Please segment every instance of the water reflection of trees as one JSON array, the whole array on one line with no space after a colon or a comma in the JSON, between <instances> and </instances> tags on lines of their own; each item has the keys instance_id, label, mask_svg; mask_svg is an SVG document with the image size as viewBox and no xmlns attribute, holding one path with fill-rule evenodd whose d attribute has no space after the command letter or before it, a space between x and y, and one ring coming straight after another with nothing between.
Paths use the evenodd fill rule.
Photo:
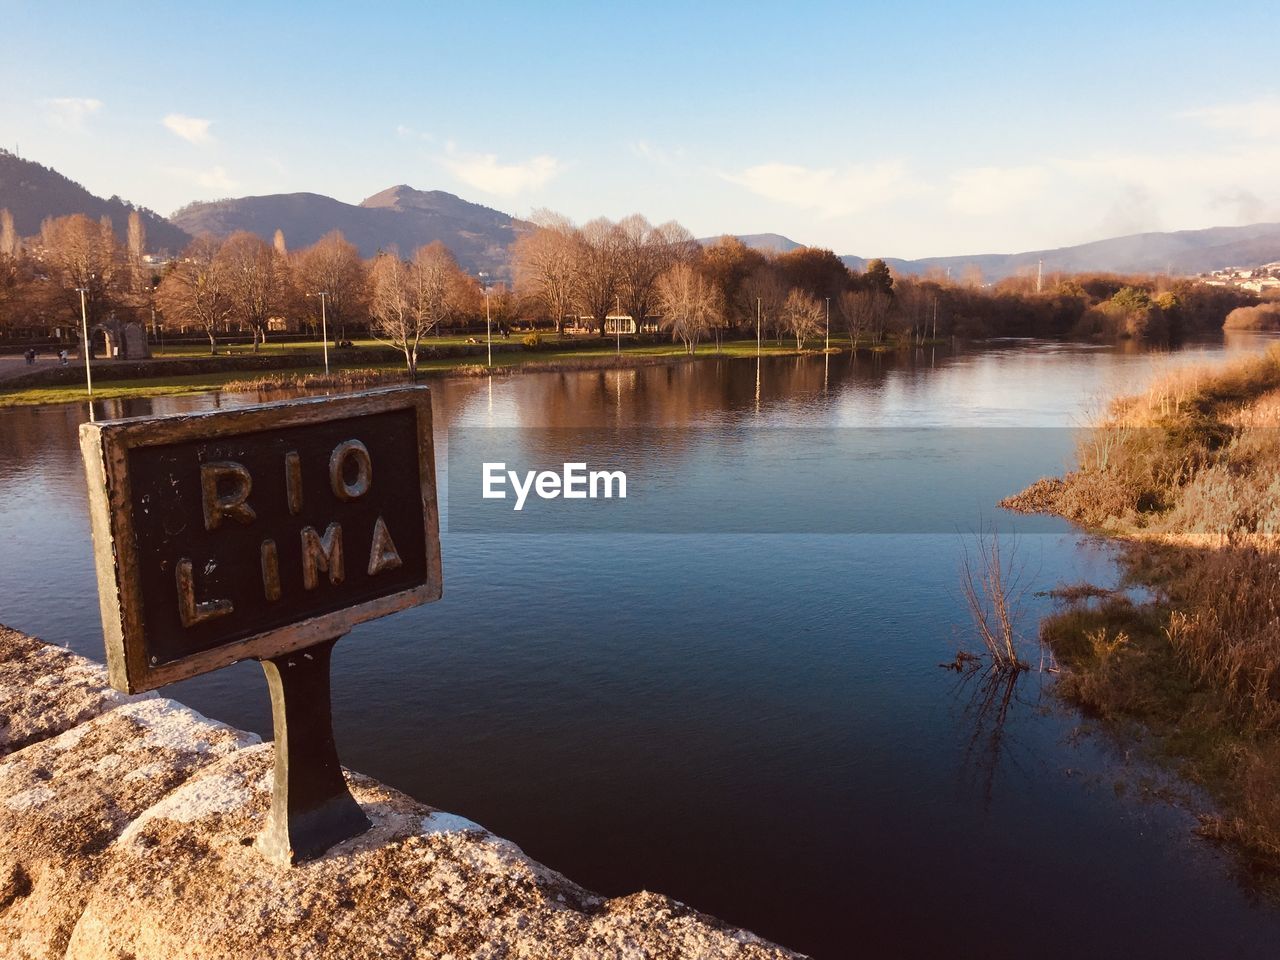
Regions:
<instances>
[{"instance_id":1,"label":"water reflection of trees","mask_svg":"<svg viewBox=\"0 0 1280 960\"><path fill-rule=\"evenodd\" d=\"M962 776L981 790L985 806L991 804L998 775L1008 767L1021 768L1019 755L1023 747L1012 728L1016 728L1018 712L1038 709L1040 688L1035 674L1029 671L1011 671L975 665L959 669L951 694L960 707L961 723L966 734L961 764ZM1031 697L1029 685L1034 685L1035 695Z\"/></svg>"},{"instance_id":2,"label":"water reflection of trees","mask_svg":"<svg viewBox=\"0 0 1280 960\"><path fill-rule=\"evenodd\" d=\"M0 409L0 484L34 484L47 496L54 499L84 501L84 484L78 437L79 425L89 419L89 405L81 403L40 406L17 406ZM234 402L215 394L180 397L98 400L93 405L93 416L99 420L187 412L212 408Z\"/></svg>"},{"instance_id":3,"label":"water reflection of trees","mask_svg":"<svg viewBox=\"0 0 1280 960\"><path fill-rule=\"evenodd\" d=\"M749 359L726 358L635 368L510 375L500 381L507 416L494 423L489 417L484 380L449 379L436 384L445 421L509 427L546 427L659 426L673 428L747 419L757 411L756 363ZM895 371L912 369L915 361L908 354L852 358L846 354L826 364L823 357L768 357L761 362L759 408L763 411L782 403L822 396L825 385L828 392L871 392Z\"/></svg>"}]
</instances>

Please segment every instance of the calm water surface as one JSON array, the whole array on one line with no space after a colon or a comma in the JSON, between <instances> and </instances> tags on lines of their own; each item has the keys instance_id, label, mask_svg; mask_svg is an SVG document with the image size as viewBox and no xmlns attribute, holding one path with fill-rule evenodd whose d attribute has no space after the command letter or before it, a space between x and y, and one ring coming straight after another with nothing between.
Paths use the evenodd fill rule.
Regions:
<instances>
[{"instance_id":1,"label":"calm water surface","mask_svg":"<svg viewBox=\"0 0 1280 960\"><path fill-rule=\"evenodd\" d=\"M1026 957L1130 956L1275 957L1280 946L1280 910L1253 902L1227 858L1193 837L1189 813L1138 797L1136 771L1099 737L1077 735L1081 718L1055 704L1039 675L1020 679L1002 726L982 703L992 693L939 668L970 629L956 580L964 538L956 532L908 535L444 535L445 599L358 629L336 648L334 689L336 722L343 761L431 803L479 821L582 884L612 895L652 888L821 958L860 955ZM1259 348L1261 340L1247 338L1166 354L1037 343L992 344L949 356L706 362L690 366L446 381L433 386L439 438L452 427L696 427L700 437L752 427L1072 426L1105 394L1134 389L1161 368ZM82 468L74 435L87 407L0 409L0 621L102 659ZM270 735L270 712L260 668L252 662L170 688L171 695L216 718ZM1060 526L1017 540L1032 587L1116 577L1106 551ZM174 412L247 402L249 397L197 397L98 405L98 417ZM874 509L848 490L833 490L819 510ZM752 484L750 459L738 458L733 483ZM975 529L981 516L955 516L956 531ZM1030 627L1049 601L1032 597ZM1005 493L1034 477L1010 476Z\"/></svg>"}]
</instances>

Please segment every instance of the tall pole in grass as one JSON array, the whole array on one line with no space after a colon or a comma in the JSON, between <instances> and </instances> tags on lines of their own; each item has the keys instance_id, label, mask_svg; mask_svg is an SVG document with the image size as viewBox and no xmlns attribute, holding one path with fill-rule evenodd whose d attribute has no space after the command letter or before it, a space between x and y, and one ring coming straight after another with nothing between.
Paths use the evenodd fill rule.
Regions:
<instances>
[{"instance_id":1,"label":"tall pole in grass","mask_svg":"<svg viewBox=\"0 0 1280 960\"><path fill-rule=\"evenodd\" d=\"M486 272L480 271L477 275L480 281L485 301L486 317L487 368L492 368L492 347L490 301L489 299L490 289L488 282L489 276Z\"/></svg>"},{"instance_id":2,"label":"tall pole in grass","mask_svg":"<svg viewBox=\"0 0 1280 960\"><path fill-rule=\"evenodd\" d=\"M755 356L760 357L760 298L756 296L755 301Z\"/></svg>"},{"instance_id":3,"label":"tall pole in grass","mask_svg":"<svg viewBox=\"0 0 1280 960\"><path fill-rule=\"evenodd\" d=\"M322 308L322 341L325 375L328 376L330 371L328 352L327 323L326 300L328 293L323 291L316 294L320 297Z\"/></svg>"},{"instance_id":4,"label":"tall pole in grass","mask_svg":"<svg viewBox=\"0 0 1280 960\"><path fill-rule=\"evenodd\" d=\"M826 307L825 330L825 340L824 351L829 351L830 345L829 327L830 313L830 297L825 298Z\"/></svg>"},{"instance_id":5,"label":"tall pole in grass","mask_svg":"<svg viewBox=\"0 0 1280 960\"><path fill-rule=\"evenodd\" d=\"M87 287L75 288L80 295L82 310L82 349L84 356L87 390L88 395L92 397L92 384L90 362L90 356L91 352L87 322L87 314L86 299Z\"/></svg>"}]
</instances>

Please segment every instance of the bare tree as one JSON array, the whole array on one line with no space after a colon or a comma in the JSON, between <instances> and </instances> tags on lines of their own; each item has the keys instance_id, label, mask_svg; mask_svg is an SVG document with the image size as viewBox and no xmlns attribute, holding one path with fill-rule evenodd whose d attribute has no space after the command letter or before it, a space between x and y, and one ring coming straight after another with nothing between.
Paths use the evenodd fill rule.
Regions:
<instances>
[{"instance_id":1,"label":"bare tree","mask_svg":"<svg viewBox=\"0 0 1280 960\"><path fill-rule=\"evenodd\" d=\"M122 262L108 217L97 223L85 215L78 214L44 221L39 244L41 258L50 269L59 288L64 309L76 319L80 319L80 298L77 289L85 289L85 310L90 324L97 322L112 308Z\"/></svg>"},{"instance_id":2,"label":"bare tree","mask_svg":"<svg viewBox=\"0 0 1280 960\"><path fill-rule=\"evenodd\" d=\"M370 270L370 296L371 330L377 338L393 345L403 352L410 378L417 380L418 347L425 332L415 308L410 266L394 254L384 252L377 255Z\"/></svg>"},{"instance_id":3,"label":"bare tree","mask_svg":"<svg viewBox=\"0 0 1280 960\"><path fill-rule=\"evenodd\" d=\"M845 324L855 347L862 336L867 335L877 344L882 338L891 303L890 298L878 289L847 291L838 299L838 311Z\"/></svg>"},{"instance_id":4,"label":"bare tree","mask_svg":"<svg viewBox=\"0 0 1280 960\"><path fill-rule=\"evenodd\" d=\"M157 301L167 321L197 326L209 337L211 354L216 354L216 335L231 309L231 301L225 281L218 241L207 234L196 239L187 249L181 259L172 264L162 280L157 293Z\"/></svg>"},{"instance_id":5,"label":"bare tree","mask_svg":"<svg viewBox=\"0 0 1280 960\"><path fill-rule=\"evenodd\" d=\"M605 218L599 218L584 225L580 232L581 242L576 260L576 287L577 299L582 311L597 323L600 336L604 337L606 316L614 308L620 290L621 264L624 249L623 236L617 225Z\"/></svg>"},{"instance_id":6,"label":"bare tree","mask_svg":"<svg viewBox=\"0 0 1280 960\"><path fill-rule=\"evenodd\" d=\"M563 335L564 319L575 303L576 265L579 242L574 228L567 218L543 209L534 213L535 229L519 236L512 250L517 293L538 303L554 323L557 334Z\"/></svg>"},{"instance_id":7,"label":"bare tree","mask_svg":"<svg viewBox=\"0 0 1280 960\"><path fill-rule=\"evenodd\" d=\"M726 322L740 326L747 326L754 332L757 313L756 301L751 291L749 282L753 273L767 266L767 258L762 252L749 248L735 237L724 236L707 246L699 256L700 268L711 277L721 291L725 304Z\"/></svg>"},{"instance_id":8,"label":"bare tree","mask_svg":"<svg viewBox=\"0 0 1280 960\"><path fill-rule=\"evenodd\" d=\"M803 343L806 338L817 333L823 323L823 306L818 300L797 288L789 292L783 305L782 316L785 328L796 337L797 349L803 349Z\"/></svg>"},{"instance_id":9,"label":"bare tree","mask_svg":"<svg viewBox=\"0 0 1280 960\"><path fill-rule=\"evenodd\" d=\"M675 264L691 259L697 251L697 245L691 233L676 222L671 221L655 228L642 215L634 214L625 218L617 224L618 264L618 293L623 307L635 320L638 332L653 309L658 278Z\"/></svg>"},{"instance_id":10,"label":"bare tree","mask_svg":"<svg viewBox=\"0 0 1280 960\"><path fill-rule=\"evenodd\" d=\"M764 331L775 330L779 340L784 327L782 320L787 291L777 270L772 264L766 263L752 272L743 285L743 289L749 305L749 316L754 320L758 313Z\"/></svg>"},{"instance_id":11,"label":"bare tree","mask_svg":"<svg viewBox=\"0 0 1280 960\"><path fill-rule=\"evenodd\" d=\"M288 256L288 251L284 233L282 229L276 229L273 239L273 247L277 255L283 258Z\"/></svg>"},{"instance_id":12,"label":"bare tree","mask_svg":"<svg viewBox=\"0 0 1280 960\"><path fill-rule=\"evenodd\" d=\"M9 210L0 208L0 256L16 258L19 253L21 245L16 231L13 217Z\"/></svg>"},{"instance_id":13,"label":"bare tree","mask_svg":"<svg viewBox=\"0 0 1280 960\"><path fill-rule=\"evenodd\" d=\"M265 342L268 322L279 307L283 296L283 277L281 273L279 259L272 248L258 236L245 230L231 235L222 245L219 254L225 286L230 299L232 314L252 329L254 352Z\"/></svg>"},{"instance_id":14,"label":"bare tree","mask_svg":"<svg viewBox=\"0 0 1280 960\"><path fill-rule=\"evenodd\" d=\"M14 305L22 305L30 299L28 262L22 255L11 215L6 208L0 211L0 327L12 325L18 311L10 308Z\"/></svg>"},{"instance_id":15,"label":"bare tree","mask_svg":"<svg viewBox=\"0 0 1280 960\"><path fill-rule=\"evenodd\" d=\"M697 343L705 333L720 323L724 315L722 298L715 284L693 265L687 262L678 262L659 277L655 285L656 300L662 310L664 326L671 330L673 338L684 342L687 353L694 354Z\"/></svg>"},{"instance_id":16,"label":"bare tree","mask_svg":"<svg viewBox=\"0 0 1280 960\"><path fill-rule=\"evenodd\" d=\"M416 250L408 269L410 293L410 304L416 326L421 329L423 335L435 331L452 318L465 301L472 283L461 270L452 254L442 242L437 241Z\"/></svg>"},{"instance_id":17,"label":"bare tree","mask_svg":"<svg viewBox=\"0 0 1280 960\"><path fill-rule=\"evenodd\" d=\"M962 568L962 588L974 622L975 629L990 655L993 667L999 671L1019 672L1029 668L1019 655L1019 637L1018 632L1022 603L1026 592L1022 566L1016 555L1016 542L1007 559L1002 558L1000 537L994 527L989 531L980 531L975 538L975 549L972 556L968 544L964 546Z\"/></svg>"},{"instance_id":18,"label":"bare tree","mask_svg":"<svg viewBox=\"0 0 1280 960\"><path fill-rule=\"evenodd\" d=\"M138 211L134 210L129 213L127 224L127 254L131 264L140 263L145 253L146 239L145 226Z\"/></svg>"},{"instance_id":19,"label":"bare tree","mask_svg":"<svg viewBox=\"0 0 1280 960\"><path fill-rule=\"evenodd\" d=\"M339 339L345 337L345 323L359 317L367 307L367 271L356 247L347 241L341 231L333 230L297 256L295 275L301 292L311 298L308 303L314 304L312 311L317 324L320 320L321 304L317 296L321 291L327 294L327 315L331 330L335 331Z\"/></svg>"}]
</instances>

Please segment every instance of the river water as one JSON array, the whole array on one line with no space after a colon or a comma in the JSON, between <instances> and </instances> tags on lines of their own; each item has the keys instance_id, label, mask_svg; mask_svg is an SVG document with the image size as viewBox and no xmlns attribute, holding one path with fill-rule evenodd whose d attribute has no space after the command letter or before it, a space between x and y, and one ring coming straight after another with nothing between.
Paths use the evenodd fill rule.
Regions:
<instances>
[{"instance_id":1,"label":"river water","mask_svg":"<svg viewBox=\"0 0 1280 960\"><path fill-rule=\"evenodd\" d=\"M430 803L476 820L582 884L610 895L652 888L814 956L1275 957L1280 941L1280 910L1255 901L1227 856L1194 837L1191 813L1144 795L1160 779L1053 699L1049 675L1025 673L1008 696L940 668L973 633L958 577L971 532L1000 517L993 500L1066 463L1069 433L1107 395L1134 389L1166 367L1259 349L1265 340L1247 337L1161 354L1111 347L1006 342L915 356L706 361L694 365L437 381L432 390L443 482L462 438L542 429L612 431L638 469L723 479L718 505L693 483L677 526L601 525L570 533L523 533L504 520L443 533L444 600L358 628L337 646L334 663L334 718L344 762ZM0 409L0 621L101 660L102 649L77 432L87 406ZM1027 634L1052 602L1034 593L1064 582L1115 580L1108 550L1050 519L1012 536L1024 582ZM270 736L270 711L260 667L248 662L166 691L210 716ZM881 461L886 437L915 432L932 437L1018 437L961 470L927 456L899 455L873 479L828 464ZM97 417L179 412L250 402L253 396L209 396L98 404ZM797 435L795 487L778 471L778 435ZM455 477L444 511L470 509L471 479ZM848 518L889 516L869 533Z\"/></svg>"}]
</instances>

